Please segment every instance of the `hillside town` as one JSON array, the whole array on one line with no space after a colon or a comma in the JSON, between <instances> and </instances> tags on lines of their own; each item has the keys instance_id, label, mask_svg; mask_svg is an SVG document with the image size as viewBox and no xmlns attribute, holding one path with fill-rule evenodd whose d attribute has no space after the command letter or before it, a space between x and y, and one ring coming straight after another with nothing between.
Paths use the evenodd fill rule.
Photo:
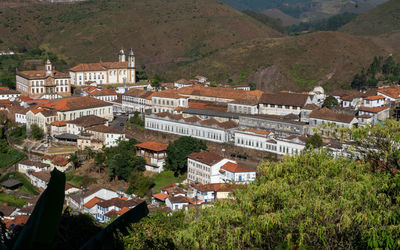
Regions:
<instances>
[{"instance_id":1,"label":"hillside town","mask_svg":"<svg viewBox=\"0 0 400 250\"><path fill-rule=\"evenodd\" d=\"M315 133L322 138L322 147L331 152L334 157L349 156L351 140L341 140L339 134L341 129L348 129L379 124L392 117L397 104L400 100L400 87L396 85L362 91L340 90L327 93L322 87L316 87L310 92L295 93L290 91L266 92L251 89L249 85L214 85L204 76L196 76L191 80L181 79L155 87L150 83L136 82L135 56L131 48L127 58L123 49L118 54L119 61L79 64L64 72L55 71L50 60L46 60L42 70L18 71L16 75L16 90L0 87L0 111L9 120L24 128L27 136L22 143L12 145L17 149L29 153L27 158L15 164L12 168L25 176L34 187L41 191L46 190L53 169L72 174L78 168L72 157L84 151L101 152L108 148L116 147L122 142L134 139L138 142L130 149L145 161L145 171L149 174L160 174L166 170L169 143L180 137L191 137L206 142L210 149L187 154L184 178L181 182L171 182L145 197L126 191L128 186L113 190L107 186L78 186L67 182L65 189L65 204L76 213L87 213L101 223L108 223L148 198L150 211L162 210L167 212L211 205L218 200L232 199L231 192L255 181L257 174L256 164L266 159L280 160L284 157L298 155L308 148L307 143ZM21 208L4 204L0 208L8 226L26 223L38 199L38 194L30 198ZM7 194L21 187L24 183L11 177L1 183ZM138 118L143 124L127 125L132 116ZM43 134L40 139L32 140L30 136L38 131ZM84 165L87 159L79 157L79 165Z\"/></svg>"}]
</instances>

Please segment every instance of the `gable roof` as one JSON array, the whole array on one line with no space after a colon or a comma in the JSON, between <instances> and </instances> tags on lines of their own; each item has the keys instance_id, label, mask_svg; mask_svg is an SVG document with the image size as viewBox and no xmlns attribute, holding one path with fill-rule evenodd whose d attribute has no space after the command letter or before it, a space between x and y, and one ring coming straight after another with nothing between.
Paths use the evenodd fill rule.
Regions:
<instances>
[{"instance_id":1,"label":"gable roof","mask_svg":"<svg viewBox=\"0 0 400 250\"><path fill-rule=\"evenodd\" d=\"M25 160L24 160L18 163L20 164L30 166L34 166L40 168L48 168L51 166L48 164L36 161L32 161L27 159Z\"/></svg>"},{"instance_id":2,"label":"gable roof","mask_svg":"<svg viewBox=\"0 0 400 250\"><path fill-rule=\"evenodd\" d=\"M138 144L134 145L139 148L142 148L158 152L161 151L166 151L168 146L167 144L164 144L152 141L147 141L149 142L145 142Z\"/></svg>"},{"instance_id":3,"label":"gable roof","mask_svg":"<svg viewBox=\"0 0 400 250\"><path fill-rule=\"evenodd\" d=\"M99 107L111 106L112 104L109 103L98 99L87 96L82 96L84 97L70 97L61 99L48 104L49 107L59 111L68 111L86 109L94 108Z\"/></svg>"},{"instance_id":4,"label":"gable roof","mask_svg":"<svg viewBox=\"0 0 400 250\"><path fill-rule=\"evenodd\" d=\"M199 152L195 152L188 155L188 158L204 163L210 166L215 164L219 162L224 159L223 157L215 153L206 151L203 151Z\"/></svg>"},{"instance_id":5,"label":"gable roof","mask_svg":"<svg viewBox=\"0 0 400 250\"><path fill-rule=\"evenodd\" d=\"M83 205L85 207L89 209L90 209L96 205L98 203L104 201L104 200L98 197L95 197L93 198Z\"/></svg>"},{"instance_id":6,"label":"gable roof","mask_svg":"<svg viewBox=\"0 0 400 250\"><path fill-rule=\"evenodd\" d=\"M122 95L128 96L141 98L146 99L150 96L155 93L155 92L133 88L134 89L130 89Z\"/></svg>"},{"instance_id":7,"label":"gable roof","mask_svg":"<svg viewBox=\"0 0 400 250\"><path fill-rule=\"evenodd\" d=\"M365 107L363 106L358 110L371 113L378 113L383 111L387 109L389 109L389 108L385 106L377 107Z\"/></svg>"},{"instance_id":8,"label":"gable roof","mask_svg":"<svg viewBox=\"0 0 400 250\"><path fill-rule=\"evenodd\" d=\"M116 197L111 199L102 201L96 204L99 206L105 208L113 206L121 208L126 207L132 207L137 205L143 201L143 200L137 198L128 200L119 198L120 197Z\"/></svg>"},{"instance_id":9,"label":"gable roof","mask_svg":"<svg viewBox=\"0 0 400 250\"><path fill-rule=\"evenodd\" d=\"M243 130L246 132L249 132L262 135L268 135L266 136L270 135L270 132L268 131L253 129L250 128L248 129Z\"/></svg>"},{"instance_id":10,"label":"gable roof","mask_svg":"<svg viewBox=\"0 0 400 250\"><path fill-rule=\"evenodd\" d=\"M185 97L181 95L175 90L165 90L157 92L156 92L151 96L156 97L169 98L174 99L185 98Z\"/></svg>"},{"instance_id":11,"label":"gable roof","mask_svg":"<svg viewBox=\"0 0 400 250\"><path fill-rule=\"evenodd\" d=\"M177 90L179 94L183 95L196 96L202 96L219 98L224 99L233 99L231 100L240 99L244 99L248 98L252 96L255 97L259 97L261 96L263 92L259 90L249 91L242 90L238 89L227 88L217 87L205 87L200 84L181 88Z\"/></svg>"},{"instance_id":12,"label":"gable roof","mask_svg":"<svg viewBox=\"0 0 400 250\"><path fill-rule=\"evenodd\" d=\"M246 172L256 172L256 170L243 166L240 165L232 162L227 162L220 168L233 173Z\"/></svg>"},{"instance_id":13,"label":"gable roof","mask_svg":"<svg viewBox=\"0 0 400 250\"><path fill-rule=\"evenodd\" d=\"M1 205L0 208L0 213L1 211L4 215L5 216L10 216L16 209L16 207L4 205Z\"/></svg>"},{"instance_id":14,"label":"gable roof","mask_svg":"<svg viewBox=\"0 0 400 250\"><path fill-rule=\"evenodd\" d=\"M342 113L337 113L325 107L320 109L314 110L310 113L309 117L318 119L332 121L345 123L349 123L356 117L353 115Z\"/></svg>"},{"instance_id":15,"label":"gable roof","mask_svg":"<svg viewBox=\"0 0 400 250\"><path fill-rule=\"evenodd\" d=\"M32 175L45 182L48 183L51 177L50 171L42 171L38 172L34 172L30 175Z\"/></svg>"},{"instance_id":16,"label":"gable roof","mask_svg":"<svg viewBox=\"0 0 400 250\"><path fill-rule=\"evenodd\" d=\"M373 96L369 96L364 99L366 100L377 100L384 99L386 98L382 95L377 95Z\"/></svg>"},{"instance_id":17,"label":"gable roof","mask_svg":"<svg viewBox=\"0 0 400 250\"><path fill-rule=\"evenodd\" d=\"M24 78L32 80L39 79L43 79L48 77L59 78L70 78L69 74L54 71L49 75L46 74L48 73L44 70L33 70L29 71L20 71L16 74Z\"/></svg>"},{"instance_id":18,"label":"gable roof","mask_svg":"<svg viewBox=\"0 0 400 250\"><path fill-rule=\"evenodd\" d=\"M153 194L153 197L164 202L167 197L170 195L167 194L159 193L157 194Z\"/></svg>"},{"instance_id":19,"label":"gable roof","mask_svg":"<svg viewBox=\"0 0 400 250\"><path fill-rule=\"evenodd\" d=\"M98 63L89 63L79 64L74 67L70 68L69 70L74 72L91 71L104 71L108 69L127 69L128 67L128 62L100 62Z\"/></svg>"},{"instance_id":20,"label":"gable roof","mask_svg":"<svg viewBox=\"0 0 400 250\"><path fill-rule=\"evenodd\" d=\"M78 118L74 120L69 121L66 123L74 124L83 127L89 127L97 125L103 125L107 123L107 119L97 116L93 115L89 115L87 116L83 116Z\"/></svg>"},{"instance_id":21,"label":"gable roof","mask_svg":"<svg viewBox=\"0 0 400 250\"><path fill-rule=\"evenodd\" d=\"M277 93L264 93L261 97L259 102L265 104L281 105L290 106L303 107L306 105L307 99L311 96L307 94L296 93L284 92L279 92Z\"/></svg>"},{"instance_id":22,"label":"gable roof","mask_svg":"<svg viewBox=\"0 0 400 250\"><path fill-rule=\"evenodd\" d=\"M171 203L175 204L176 203L190 203L189 199L185 196L169 196L165 199L169 199Z\"/></svg>"},{"instance_id":23,"label":"gable roof","mask_svg":"<svg viewBox=\"0 0 400 250\"><path fill-rule=\"evenodd\" d=\"M103 125L95 125L97 126L92 126L88 128L87 127L87 131L91 131L103 133L114 134L123 134L125 133L112 127L110 127Z\"/></svg>"},{"instance_id":24,"label":"gable roof","mask_svg":"<svg viewBox=\"0 0 400 250\"><path fill-rule=\"evenodd\" d=\"M400 87L398 86L394 86L392 87L381 89L378 90L378 94L382 94L391 98L396 99L400 98Z\"/></svg>"}]
</instances>

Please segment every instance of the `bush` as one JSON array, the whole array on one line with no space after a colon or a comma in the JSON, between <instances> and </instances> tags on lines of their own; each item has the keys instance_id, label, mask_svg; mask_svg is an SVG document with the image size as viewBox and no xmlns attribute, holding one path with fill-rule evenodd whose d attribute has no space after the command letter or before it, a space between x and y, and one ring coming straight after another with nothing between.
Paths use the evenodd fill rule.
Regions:
<instances>
[{"instance_id":1,"label":"bush","mask_svg":"<svg viewBox=\"0 0 400 250\"><path fill-rule=\"evenodd\" d=\"M133 172L132 172L130 177L129 180L130 185L126 192L129 194L134 194L141 197L145 196L148 190L150 190L154 185L155 184L153 178L146 176L144 176L143 172L135 171Z\"/></svg>"}]
</instances>

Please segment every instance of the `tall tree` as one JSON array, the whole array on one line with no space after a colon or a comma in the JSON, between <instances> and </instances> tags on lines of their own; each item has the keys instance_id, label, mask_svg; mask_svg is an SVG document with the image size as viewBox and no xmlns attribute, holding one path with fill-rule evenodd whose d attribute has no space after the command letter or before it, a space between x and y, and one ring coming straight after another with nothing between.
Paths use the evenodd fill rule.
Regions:
<instances>
[{"instance_id":1,"label":"tall tree","mask_svg":"<svg viewBox=\"0 0 400 250\"><path fill-rule=\"evenodd\" d=\"M166 168L172 170L176 175L185 173L187 170L187 156L194 152L199 152L202 150L206 150L207 148L206 144L202 141L198 139L191 137L183 136L171 143L169 145L167 149Z\"/></svg>"}]
</instances>

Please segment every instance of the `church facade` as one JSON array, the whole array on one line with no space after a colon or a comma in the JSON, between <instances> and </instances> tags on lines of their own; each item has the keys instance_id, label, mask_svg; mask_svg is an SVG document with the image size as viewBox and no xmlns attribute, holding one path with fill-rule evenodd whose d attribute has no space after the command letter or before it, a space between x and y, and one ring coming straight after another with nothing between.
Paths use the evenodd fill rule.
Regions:
<instances>
[{"instance_id":1,"label":"church facade","mask_svg":"<svg viewBox=\"0 0 400 250\"><path fill-rule=\"evenodd\" d=\"M33 99L38 99L42 98L51 99L56 99L72 95L71 94L71 85L70 76L67 74L55 71L49 59L45 65L45 70L37 70L25 71L17 72L16 77L16 90L20 92L22 96L27 96Z\"/></svg>"},{"instance_id":2,"label":"church facade","mask_svg":"<svg viewBox=\"0 0 400 250\"><path fill-rule=\"evenodd\" d=\"M80 64L70 69L71 84L74 86L82 86L93 83L100 84L123 84L127 83L129 84L136 83L135 60L135 55L131 49L126 61L126 56L124 50L121 49L118 55L118 62L102 62L96 63Z\"/></svg>"}]
</instances>

